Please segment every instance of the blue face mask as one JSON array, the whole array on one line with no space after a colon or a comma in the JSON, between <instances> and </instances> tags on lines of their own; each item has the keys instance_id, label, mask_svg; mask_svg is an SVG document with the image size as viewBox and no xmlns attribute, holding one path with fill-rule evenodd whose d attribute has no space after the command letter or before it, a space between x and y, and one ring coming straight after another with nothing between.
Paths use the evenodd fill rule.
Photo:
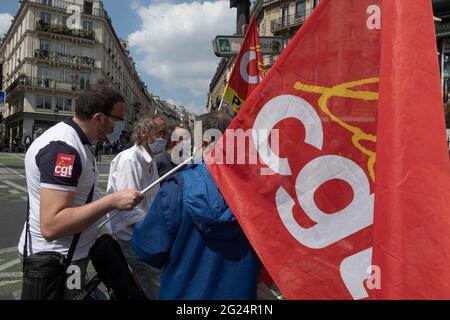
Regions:
<instances>
[{"instance_id":1,"label":"blue face mask","mask_svg":"<svg viewBox=\"0 0 450 320\"><path fill-rule=\"evenodd\" d=\"M161 152L165 151L165 148L167 143L166 139L160 138L156 138L154 142L150 144L149 145L150 150L155 154L161 153Z\"/></svg>"},{"instance_id":2,"label":"blue face mask","mask_svg":"<svg viewBox=\"0 0 450 320\"><path fill-rule=\"evenodd\" d=\"M120 137L124 128L124 121L116 121L118 122L113 122L114 124L114 128L112 133L108 134L105 133L108 140L111 144L118 140L119 140ZM105 116L108 120L112 121L112 120ZM102 129L101 130L104 132Z\"/></svg>"},{"instance_id":3,"label":"blue face mask","mask_svg":"<svg viewBox=\"0 0 450 320\"><path fill-rule=\"evenodd\" d=\"M114 122L114 128L112 133L106 135L107 138L111 144L116 141L119 140L120 137L124 128L124 121L116 121L118 122Z\"/></svg>"}]
</instances>

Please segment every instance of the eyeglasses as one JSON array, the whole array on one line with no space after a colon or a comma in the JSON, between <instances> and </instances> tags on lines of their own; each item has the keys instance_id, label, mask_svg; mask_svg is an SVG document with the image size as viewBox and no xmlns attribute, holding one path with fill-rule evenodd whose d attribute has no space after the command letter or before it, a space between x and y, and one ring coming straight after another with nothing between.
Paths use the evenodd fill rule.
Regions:
<instances>
[{"instance_id":1,"label":"eyeglasses","mask_svg":"<svg viewBox=\"0 0 450 320\"><path fill-rule=\"evenodd\" d=\"M120 121L124 121L124 118L122 118L115 116L111 114L108 114L107 117L111 117L116 119Z\"/></svg>"}]
</instances>

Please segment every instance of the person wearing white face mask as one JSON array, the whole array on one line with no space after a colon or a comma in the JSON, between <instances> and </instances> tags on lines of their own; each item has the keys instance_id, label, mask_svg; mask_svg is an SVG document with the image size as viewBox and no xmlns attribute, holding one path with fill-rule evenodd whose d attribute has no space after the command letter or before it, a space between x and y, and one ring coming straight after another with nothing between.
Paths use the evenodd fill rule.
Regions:
<instances>
[{"instance_id":1,"label":"person wearing white face mask","mask_svg":"<svg viewBox=\"0 0 450 320\"><path fill-rule=\"evenodd\" d=\"M149 144L149 147L152 152L155 156L166 151L167 139L168 130L164 119L158 116L154 118L153 118L156 128L155 134L154 136L155 138L153 142Z\"/></svg>"},{"instance_id":2,"label":"person wearing white face mask","mask_svg":"<svg viewBox=\"0 0 450 320\"><path fill-rule=\"evenodd\" d=\"M159 178L158 173L154 159L154 152L159 150L163 143L155 143L165 132L165 124L161 118L155 119L148 117L143 117L136 123L132 137L134 146L119 153L111 162L110 171L108 182L107 193L113 193L125 189L133 189L142 190ZM130 243L131 236L134 230L134 225L143 220L155 197L159 189L159 185L145 193L143 201L133 209L128 211L122 211L121 214L109 221L106 225L108 232L114 236L119 243L126 258L148 299L157 299L159 292L159 279L160 271L148 265L140 258L136 254ZM113 210L107 215L110 217L116 214L118 210Z\"/></svg>"},{"instance_id":3,"label":"person wearing white face mask","mask_svg":"<svg viewBox=\"0 0 450 320\"><path fill-rule=\"evenodd\" d=\"M119 140L123 130L124 130L124 126L125 124L123 120L120 120L120 118L115 117L118 121L114 121L109 118L114 116L113 115L109 115L109 117L107 116L105 116L108 120L112 121L114 125L113 132L112 131L109 135L105 133L107 139L111 144Z\"/></svg>"}]
</instances>

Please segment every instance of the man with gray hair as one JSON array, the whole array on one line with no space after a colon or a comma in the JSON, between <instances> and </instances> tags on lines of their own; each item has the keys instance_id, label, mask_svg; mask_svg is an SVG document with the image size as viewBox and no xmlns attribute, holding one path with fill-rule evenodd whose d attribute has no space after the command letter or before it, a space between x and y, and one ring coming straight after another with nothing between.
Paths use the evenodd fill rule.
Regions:
<instances>
[{"instance_id":1,"label":"man with gray hair","mask_svg":"<svg viewBox=\"0 0 450 320\"><path fill-rule=\"evenodd\" d=\"M130 189L143 190L148 186L159 178L153 151L150 145L154 144L161 125L166 125L147 116L140 119L135 126L132 138L134 145L130 148L119 153L111 162L107 191L109 194L124 189ZM106 224L109 233L113 235L119 243L126 258L148 299L157 299L159 290L159 270L147 265L137 255L131 246L130 241L135 224L143 220L155 197L159 190L159 186L156 186L144 194L142 202L132 210L122 212ZM108 217L115 215L118 210L109 212Z\"/></svg>"}]
</instances>

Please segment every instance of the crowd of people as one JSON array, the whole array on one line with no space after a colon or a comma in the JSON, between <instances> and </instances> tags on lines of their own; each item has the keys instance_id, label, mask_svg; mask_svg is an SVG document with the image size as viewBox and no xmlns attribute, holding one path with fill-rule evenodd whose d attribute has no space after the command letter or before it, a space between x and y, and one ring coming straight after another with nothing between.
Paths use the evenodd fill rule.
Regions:
<instances>
[{"instance_id":1,"label":"crowd of people","mask_svg":"<svg viewBox=\"0 0 450 320\"><path fill-rule=\"evenodd\" d=\"M116 239L139 285L148 299L256 299L261 263L203 162L189 164L146 192L142 191L176 166L171 157L172 150L177 143L191 143L171 138L182 136L183 127L169 128L161 117L142 117L134 126L131 146L119 152L111 162L106 196L101 196L97 187L98 173L94 151L107 143L113 147L123 131L124 111L124 98L112 88L98 85L85 92L77 101L75 117L57 124L46 131L30 145L26 154L25 165L29 198L28 215L18 247L25 270L39 271L39 265L30 264L30 257L54 253L64 256L67 260L65 267L77 266L81 272L82 286L77 288L64 287L63 299L74 299L86 283L90 249L95 243L99 234L99 224L107 218L106 231ZM203 131L213 128L224 132L232 118L227 113L214 112L202 116ZM33 272L24 272L23 299L45 299L44 288L37 287L25 278ZM201 148L195 151L195 158L201 158L207 146L214 142L205 139Z\"/></svg>"}]
</instances>

